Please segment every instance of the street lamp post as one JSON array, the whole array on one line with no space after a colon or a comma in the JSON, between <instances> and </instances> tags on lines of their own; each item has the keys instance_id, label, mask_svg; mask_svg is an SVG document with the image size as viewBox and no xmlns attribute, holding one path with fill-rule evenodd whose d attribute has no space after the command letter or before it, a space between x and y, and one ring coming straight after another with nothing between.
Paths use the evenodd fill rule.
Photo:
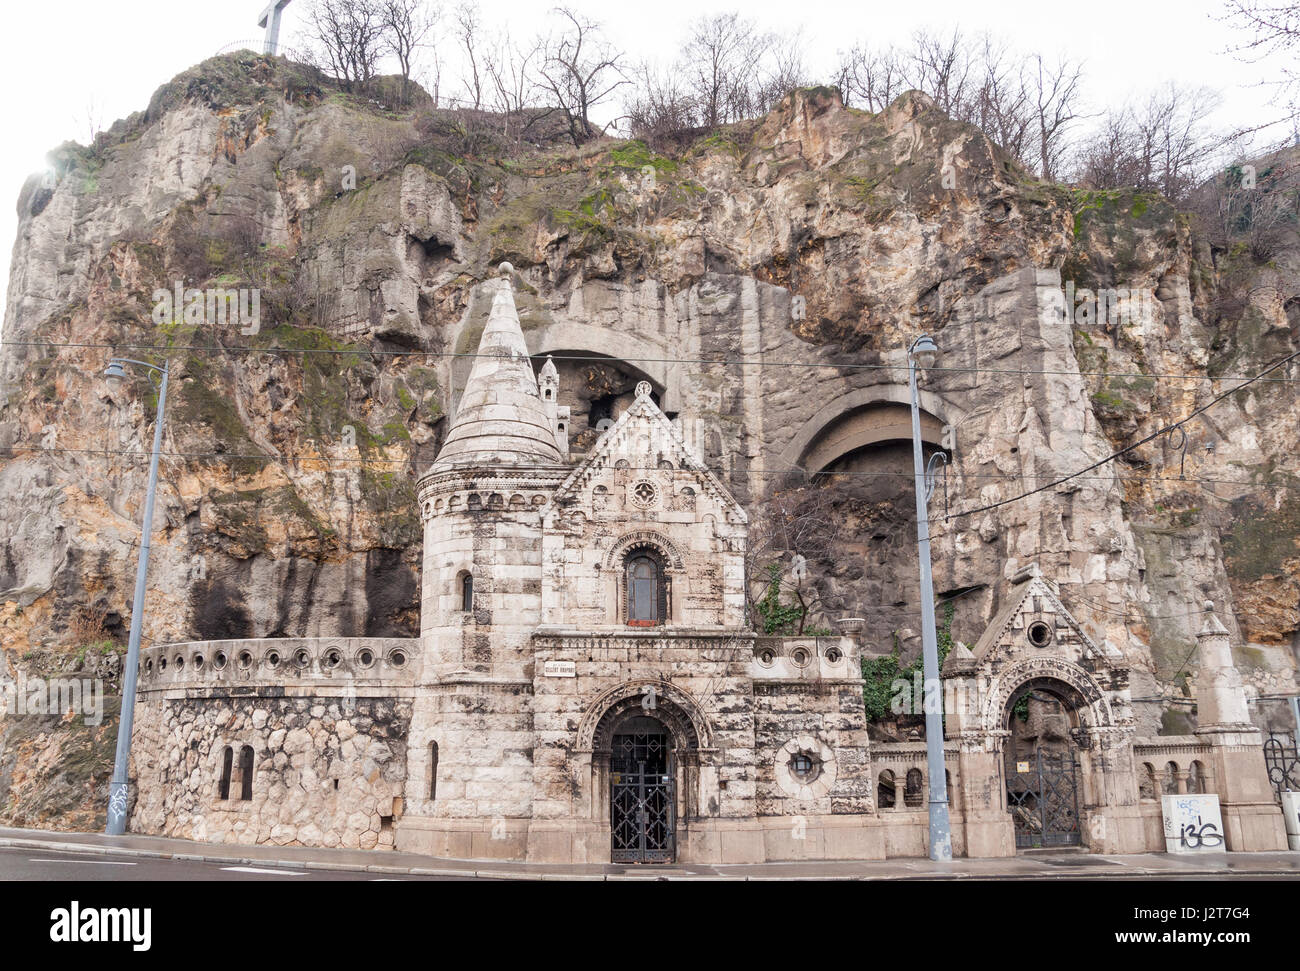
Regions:
<instances>
[{"instance_id":1,"label":"street lamp post","mask_svg":"<svg viewBox=\"0 0 1300 971\"><path fill-rule=\"evenodd\" d=\"M938 358L939 351L934 339L923 334L909 347L908 354L914 463L921 592L921 610L927 762L929 785L929 840L930 858L935 861L951 861L952 853L944 752L943 721L943 702L938 661L931 565L926 487L919 414L918 368L932 367Z\"/></svg>"},{"instance_id":2,"label":"street lamp post","mask_svg":"<svg viewBox=\"0 0 1300 971\"><path fill-rule=\"evenodd\" d=\"M128 766L137 683L137 675L156 487L168 378L168 367L166 363L160 368L149 363L114 357L105 372L105 377L112 388L120 387L126 376L124 364L136 365L149 369L151 378L158 376L158 398L153 447L142 527L141 546L136 577L128 651L125 663L121 708L113 772L110 783L106 830L107 835L123 835L126 829L128 801Z\"/></svg>"}]
</instances>

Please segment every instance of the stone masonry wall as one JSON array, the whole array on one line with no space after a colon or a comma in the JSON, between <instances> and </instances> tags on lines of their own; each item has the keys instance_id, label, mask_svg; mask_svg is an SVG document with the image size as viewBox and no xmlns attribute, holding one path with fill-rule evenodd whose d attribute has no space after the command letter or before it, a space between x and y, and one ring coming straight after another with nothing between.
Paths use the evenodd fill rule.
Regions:
<instances>
[{"instance_id":1,"label":"stone masonry wall","mask_svg":"<svg viewBox=\"0 0 1300 971\"><path fill-rule=\"evenodd\" d=\"M133 764L139 792L130 823L134 832L220 843L303 845L368 849L392 847L394 821L401 816L411 701L392 697L341 698L269 696L269 692L250 697L143 699L138 711L133 742ZM241 801L238 779L240 748L248 744L255 750L252 800ZM234 748L234 771L228 799L218 797L225 746Z\"/></svg>"},{"instance_id":2,"label":"stone masonry wall","mask_svg":"<svg viewBox=\"0 0 1300 971\"><path fill-rule=\"evenodd\" d=\"M759 682L754 685L755 733L756 808L759 815L815 815L874 812L872 777L860 681L790 681L786 682ZM814 760L832 754L820 768L820 774L807 785L799 785L784 768L794 750L806 751Z\"/></svg>"}]
</instances>

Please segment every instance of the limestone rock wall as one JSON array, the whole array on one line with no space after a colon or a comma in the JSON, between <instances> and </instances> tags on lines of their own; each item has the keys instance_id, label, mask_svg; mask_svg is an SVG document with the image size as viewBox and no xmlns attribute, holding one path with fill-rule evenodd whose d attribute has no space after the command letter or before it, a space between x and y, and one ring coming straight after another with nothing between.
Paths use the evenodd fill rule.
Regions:
<instances>
[{"instance_id":1,"label":"limestone rock wall","mask_svg":"<svg viewBox=\"0 0 1300 971\"><path fill-rule=\"evenodd\" d=\"M307 68L244 53L213 59L177 77L95 146L57 149L52 177L32 179L21 193L0 364L0 494L22 498L0 506L0 636L9 677L44 659L74 669L86 636L73 621L87 610L101 621L95 637L124 646L155 400L146 383L112 393L99 377L111 353L170 360L172 376L145 626L146 645L198 638L325 636L415 637L419 627L420 515L413 486L438 449L487 316L494 265L509 258L528 350L561 355L561 403L573 405L575 447L595 438L582 422L626 408L633 380L647 379L686 440L751 511L768 495L819 491L832 499L837 544L809 566L827 615L865 616L882 649L919 647L909 468L887 442L835 455L836 445L894 421L887 409L906 404L905 346L920 331L935 333L947 357L922 385L934 439L951 432L952 466L934 501L958 512L1008 499L1144 437L1300 345L1298 246L1287 244L1269 262L1210 248L1187 219L1159 197L1077 191L1035 181L978 132L949 120L913 92L876 116L845 110L831 90L800 91L762 122L726 128L667 157L634 142L601 141L577 151L522 151L504 144L476 153L416 120L346 96ZM953 638L972 642L997 610L996 583L1033 559L1060 585L1096 642L1110 641L1132 664L1135 715L1144 734L1192 729L1193 624L1203 599L1218 602L1247 686L1258 694L1294 692L1300 624L1295 368L1223 402L1177 436L1161 436L1095 475L935 527L937 593L954 604ZM184 287L257 287L262 307L258 332L155 317L154 290ZM1120 324L1061 306L1065 286L1130 291ZM41 783L0 779L0 815L32 801ZM1259 703L1256 718L1281 721L1282 710Z\"/></svg>"}]
</instances>

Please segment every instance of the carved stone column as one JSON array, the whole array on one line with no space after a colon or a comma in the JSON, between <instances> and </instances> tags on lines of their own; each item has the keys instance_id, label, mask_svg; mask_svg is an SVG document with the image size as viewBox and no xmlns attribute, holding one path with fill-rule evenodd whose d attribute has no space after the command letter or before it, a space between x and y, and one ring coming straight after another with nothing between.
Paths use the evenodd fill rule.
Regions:
<instances>
[{"instance_id":1,"label":"carved stone column","mask_svg":"<svg viewBox=\"0 0 1300 971\"><path fill-rule=\"evenodd\" d=\"M1197 636L1201 663L1197 679L1198 728L1195 734L1211 745L1214 784L1219 797L1227 848L1232 851L1271 851L1288 849L1284 822L1280 807L1274 802L1263 755L1261 732L1250 722L1243 683L1233 661L1228 633L1213 611L1213 602L1205 601L1205 621Z\"/></svg>"}]
</instances>

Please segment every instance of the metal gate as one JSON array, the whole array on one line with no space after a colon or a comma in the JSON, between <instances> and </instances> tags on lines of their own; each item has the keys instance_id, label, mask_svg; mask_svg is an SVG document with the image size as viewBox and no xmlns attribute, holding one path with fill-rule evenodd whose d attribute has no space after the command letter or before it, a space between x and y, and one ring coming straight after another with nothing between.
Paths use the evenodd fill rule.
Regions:
<instances>
[{"instance_id":1,"label":"metal gate","mask_svg":"<svg viewBox=\"0 0 1300 971\"><path fill-rule=\"evenodd\" d=\"M1300 748L1291 734L1270 732L1263 744L1263 752L1270 783L1274 789L1276 801L1281 803L1283 791L1300 789Z\"/></svg>"},{"instance_id":2,"label":"metal gate","mask_svg":"<svg viewBox=\"0 0 1300 971\"><path fill-rule=\"evenodd\" d=\"M614 735L611 757L611 825L612 837L611 858L613 862L658 863L672 862L674 855L674 792L667 737L662 734L637 734Z\"/></svg>"},{"instance_id":3,"label":"metal gate","mask_svg":"<svg viewBox=\"0 0 1300 971\"><path fill-rule=\"evenodd\" d=\"M1017 849L1076 846L1081 844L1078 804L1077 769L1072 753L1053 753L1040 748L1031 760L1014 762L1009 766L1007 789L1008 807L1013 817Z\"/></svg>"}]
</instances>

